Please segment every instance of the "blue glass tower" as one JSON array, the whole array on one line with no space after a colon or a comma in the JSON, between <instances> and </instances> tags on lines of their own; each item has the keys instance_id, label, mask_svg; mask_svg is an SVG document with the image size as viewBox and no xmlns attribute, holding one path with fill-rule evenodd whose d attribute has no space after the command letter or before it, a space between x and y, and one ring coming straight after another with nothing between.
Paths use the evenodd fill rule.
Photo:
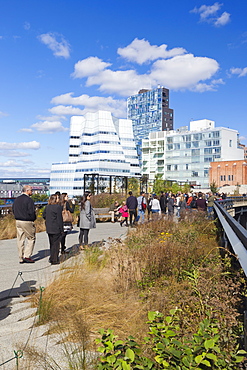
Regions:
<instances>
[{"instance_id":1,"label":"blue glass tower","mask_svg":"<svg viewBox=\"0 0 247 370\"><path fill-rule=\"evenodd\" d=\"M140 90L138 94L129 97L127 101L127 113L128 119L131 119L133 124L133 130L137 151L140 160L141 162L141 145L142 139L147 139L150 132L155 131L166 131L173 130L173 109L169 109L169 90L163 87L158 86L158 87L152 90Z\"/></svg>"}]
</instances>

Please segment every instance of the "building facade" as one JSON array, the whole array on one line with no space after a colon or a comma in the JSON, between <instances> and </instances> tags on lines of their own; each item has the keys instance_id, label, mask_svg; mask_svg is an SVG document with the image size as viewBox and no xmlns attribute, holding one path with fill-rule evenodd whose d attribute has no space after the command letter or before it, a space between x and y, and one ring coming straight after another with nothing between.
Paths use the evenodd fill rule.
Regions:
<instances>
[{"instance_id":1,"label":"building facade","mask_svg":"<svg viewBox=\"0 0 247 370\"><path fill-rule=\"evenodd\" d=\"M169 108L169 90L160 86L155 89L151 90L140 90L138 94L129 97L127 101L127 118L132 120L134 137L136 143L137 151L139 157L141 160L141 145L142 139L148 139L149 133L151 132L166 131L173 130L173 110Z\"/></svg>"},{"instance_id":2,"label":"building facade","mask_svg":"<svg viewBox=\"0 0 247 370\"><path fill-rule=\"evenodd\" d=\"M247 160L230 160L228 161L218 161L210 163L209 175L209 179L210 183L215 182L218 187L236 185L234 186L243 185L247 185Z\"/></svg>"},{"instance_id":3,"label":"building facade","mask_svg":"<svg viewBox=\"0 0 247 370\"><path fill-rule=\"evenodd\" d=\"M192 185L198 185L204 188L209 188L209 173L210 163L215 161L236 160L240 160L244 158L244 150L239 145L239 135L237 131L228 128L220 127L215 127L214 121L204 119L190 122L190 131L186 125L175 131L169 131L151 132L148 139L142 140L142 157L143 161L142 168L142 174L148 176L151 182L155 179L155 174L160 174L164 180L171 180L183 183L189 183Z\"/></svg>"},{"instance_id":4,"label":"building facade","mask_svg":"<svg viewBox=\"0 0 247 370\"><path fill-rule=\"evenodd\" d=\"M94 113L88 113L84 116L77 116L71 117L70 128L69 159L67 163L61 163L53 164L51 169L50 186L50 193L57 191L66 192L71 196L81 196L89 182L96 182L97 191L104 191L108 187L107 182L117 178L140 177L140 168L135 145L131 120L122 119L118 119L112 116L110 112L106 111L99 111Z\"/></svg>"}]
</instances>

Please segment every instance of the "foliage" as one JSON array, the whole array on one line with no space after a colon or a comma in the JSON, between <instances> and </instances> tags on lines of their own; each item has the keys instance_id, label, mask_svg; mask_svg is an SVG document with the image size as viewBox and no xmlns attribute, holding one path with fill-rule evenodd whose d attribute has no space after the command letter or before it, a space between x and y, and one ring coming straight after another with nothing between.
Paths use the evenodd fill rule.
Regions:
<instances>
[{"instance_id":1,"label":"foliage","mask_svg":"<svg viewBox=\"0 0 247 370\"><path fill-rule=\"evenodd\" d=\"M116 369L120 370L141 369L154 369L154 362L145 357L140 355L141 351L140 347L131 335L126 341L118 340L116 336L114 336L111 330L104 331L102 328L100 331L101 339L96 339L96 344L101 344L98 350L102 355L99 360L97 368L99 370Z\"/></svg>"},{"instance_id":2,"label":"foliage","mask_svg":"<svg viewBox=\"0 0 247 370\"><path fill-rule=\"evenodd\" d=\"M211 184L210 182L210 189L213 194L217 193L218 189L217 185L215 180L213 180Z\"/></svg>"},{"instance_id":3,"label":"foliage","mask_svg":"<svg viewBox=\"0 0 247 370\"><path fill-rule=\"evenodd\" d=\"M133 195L138 195L140 192L140 184L139 179L132 177L134 178L129 178L128 181L128 191L132 191L133 193Z\"/></svg>"},{"instance_id":4,"label":"foliage","mask_svg":"<svg viewBox=\"0 0 247 370\"><path fill-rule=\"evenodd\" d=\"M153 187L153 192L157 194L160 194L161 191L164 191L164 180L162 178L162 174L156 174L155 177Z\"/></svg>"},{"instance_id":5,"label":"foliage","mask_svg":"<svg viewBox=\"0 0 247 370\"><path fill-rule=\"evenodd\" d=\"M96 343L102 345L97 349L102 354L98 364L97 369L101 370L114 369L124 370L141 369L157 369L182 370L219 369L223 370L238 369L239 363L243 361L246 352L237 348L234 353L227 353L221 344L219 332L216 322L209 317L200 322L197 332L190 336L183 332L183 322L180 309L172 309L169 316L164 317L162 313L151 311L148 313L149 335L145 340L150 344L153 354L151 359L141 355L140 347L135 341L133 337L129 337L125 342L117 339L111 330L100 330L101 338L96 340Z\"/></svg>"},{"instance_id":6,"label":"foliage","mask_svg":"<svg viewBox=\"0 0 247 370\"><path fill-rule=\"evenodd\" d=\"M44 202L48 201L49 196L46 194L32 194L31 197L34 202Z\"/></svg>"},{"instance_id":7,"label":"foliage","mask_svg":"<svg viewBox=\"0 0 247 370\"><path fill-rule=\"evenodd\" d=\"M114 193L116 194L100 193L102 194L94 195L91 199L91 203L94 208L107 208L116 201L118 201L120 205L122 201L125 200L126 200L126 196L119 194Z\"/></svg>"}]
</instances>

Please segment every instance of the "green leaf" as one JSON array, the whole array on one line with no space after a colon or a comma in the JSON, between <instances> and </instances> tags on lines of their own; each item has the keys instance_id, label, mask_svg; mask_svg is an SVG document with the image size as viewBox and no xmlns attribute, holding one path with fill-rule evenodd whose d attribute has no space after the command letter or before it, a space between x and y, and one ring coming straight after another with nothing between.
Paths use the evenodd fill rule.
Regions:
<instances>
[{"instance_id":1,"label":"green leaf","mask_svg":"<svg viewBox=\"0 0 247 370\"><path fill-rule=\"evenodd\" d=\"M148 313L148 317L149 321L153 321L156 317L157 316L157 312L155 311L149 311Z\"/></svg>"},{"instance_id":2,"label":"green leaf","mask_svg":"<svg viewBox=\"0 0 247 370\"><path fill-rule=\"evenodd\" d=\"M211 353L207 353L206 356L208 358L214 361L215 362L217 362L217 356L215 354Z\"/></svg>"},{"instance_id":3,"label":"green leaf","mask_svg":"<svg viewBox=\"0 0 247 370\"><path fill-rule=\"evenodd\" d=\"M133 362L135 358L135 354L134 351L128 348L125 353L125 356L131 360L131 362Z\"/></svg>"},{"instance_id":4,"label":"green leaf","mask_svg":"<svg viewBox=\"0 0 247 370\"><path fill-rule=\"evenodd\" d=\"M207 350L214 347L215 343L216 342L212 339L208 339L210 340L205 340L204 345L204 346Z\"/></svg>"},{"instance_id":5,"label":"green leaf","mask_svg":"<svg viewBox=\"0 0 247 370\"><path fill-rule=\"evenodd\" d=\"M197 364L201 363L202 359L203 361L203 356L201 355L199 355L195 357L195 361Z\"/></svg>"},{"instance_id":6,"label":"green leaf","mask_svg":"<svg viewBox=\"0 0 247 370\"><path fill-rule=\"evenodd\" d=\"M211 365L209 361L208 360L204 360L200 363L208 367L211 367Z\"/></svg>"}]
</instances>

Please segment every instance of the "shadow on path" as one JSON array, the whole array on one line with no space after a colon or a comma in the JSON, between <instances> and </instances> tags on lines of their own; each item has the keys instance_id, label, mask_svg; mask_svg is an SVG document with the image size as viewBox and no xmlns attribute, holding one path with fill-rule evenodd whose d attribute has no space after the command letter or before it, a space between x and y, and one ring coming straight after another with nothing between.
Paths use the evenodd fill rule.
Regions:
<instances>
[{"instance_id":1,"label":"shadow on path","mask_svg":"<svg viewBox=\"0 0 247 370\"><path fill-rule=\"evenodd\" d=\"M26 281L21 283L19 287L13 288L0 292L0 321L6 318L11 312L11 308L10 304L12 300L12 298L16 298L25 297L30 295L36 292L37 290L35 286L36 282L36 280L29 280L31 281Z\"/></svg>"}]
</instances>

